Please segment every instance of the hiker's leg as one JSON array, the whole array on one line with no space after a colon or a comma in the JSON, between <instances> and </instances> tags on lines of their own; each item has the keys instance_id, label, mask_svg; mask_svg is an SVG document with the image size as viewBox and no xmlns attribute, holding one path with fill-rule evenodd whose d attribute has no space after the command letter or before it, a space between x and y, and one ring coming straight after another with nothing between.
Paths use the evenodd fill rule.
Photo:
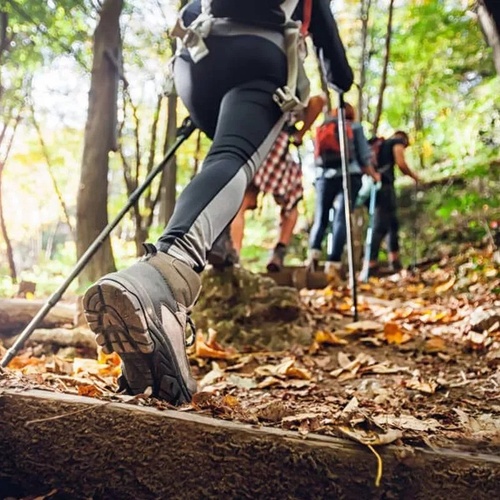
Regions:
<instances>
[{"instance_id":1,"label":"hiker's leg","mask_svg":"<svg viewBox=\"0 0 500 500\"><path fill-rule=\"evenodd\" d=\"M270 272L279 272L283 266L284 260L287 250L287 248L291 240L298 217L298 209L296 204L290 211L281 210L280 217L280 229L278 242L273 251L270 259L267 265L267 270Z\"/></svg>"},{"instance_id":2,"label":"hiker's leg","mask_svg":"<svg viewBox=\"0 0 500 500\"><path fill-rule=\"evenodd\" d=\"M241 205L246 188L282 128L284 118L273 100L273 85L260 81L256 81L232 89L223 99L213 143L205 160L203 169L184 190L179 198L173 215L157 246L160 250L178 258L200 272L205 264L206 254L219 234L233 218Z\"/></svg>"},{"instance_id":3,"label":"hiker's leg","mask_svg":"<svg viewBox=\"0 0 500 500\"><path fill-rule=\"evenodd\" d=\"M196 388L196 382L191 375L185 349L187 328L191 323L189 313L200 292L201 282L198 272L204 268L206 253L218 235L230 222L240 207L246 187L280 131L285 118L273 100L273 92L286 81L286 61L283 53L272 43L262 40L250 43L248 37L219 37L219 41L206 40L211 50L206 58L195 65L187 59L179 59L175 66L177 88L194 120L214 141L201 171L181 194L170 223L158 243L158 248L149 244L147 256L129 268L103 277L86 292L84 299L85 314L98 343L107 352L117 352L122 360L122 371L128 388L134 395L144 392L152 386L152 394L177 404L189 401Z\"/></svg>"},{"instance_id":4,"label":"hiker's leg","mask_svg":"<svg viewBox=\"0 0 500 500\"><path fill-rule=\"evenodd\" d=\"M231 237L234 248L238 254L240 254L244 235L245 219L245 214L247 210L252 210L256 208L256 203L258 191L251 183L245 192L244 198L239 210L231 224Z\"/></svg>"},{"instance_id":5,"label":"hiker's leg","mask_svg":"<svg viewBox=\"0 0 500 500\"><path fill-rule=\"evenodd\" d=\"M328 261L333 262L340 262L342 257L347 237L347 232L345 210L345 199L343 190L339 198L338 209L335 210L334 218L332 228L332 246L331 251L327 258ZM356 199L362 183L360 175L351 175L350 179L351 187L351 212L353 211Z\"/></svg>"},{"instance_id":6,"label":"hiker's leg","mask_svg":"<svg viewBox=\"0 0 500 500\"><path fill-rule=\"evenodd\" d=\"M298 209L295 205L291 210L286 212L282 210L280 214L280 228L278 244L286 246L290 243L296 223L298 219Z\"/></svg>"},{"instance_id":7,"label":"hiker's leg","mask_svg":"<svg viewBox=\"0 0 500 500\"><path fill-rule=\"evenodd\" d=\"M315 203L314 222L311 229L309 241L310 257L314 259L319 259L321 255L321 249L323 240L329 221L329 212L332 207L334 199L339 190L339 179L335 178L329 178L321 177L316 179L315 184L316 198Z\"/></svg>"}]
</instances>

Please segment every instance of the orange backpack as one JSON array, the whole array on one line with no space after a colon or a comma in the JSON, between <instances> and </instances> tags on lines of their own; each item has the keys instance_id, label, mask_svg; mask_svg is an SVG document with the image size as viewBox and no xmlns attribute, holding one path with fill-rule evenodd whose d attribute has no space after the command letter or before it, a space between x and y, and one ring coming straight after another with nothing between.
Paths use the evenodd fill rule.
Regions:
<instances>
[{"instance_id":1,"label":"orange backpack","mask_svg":"<svg viewBox=\"0 0 500 500\"><path fill-rule=\"evenodd\" d=\"M325 168L340 168L342 159L341 154L339 127L338 118L329 118L316 129L314 144L314 155L316 165ZM354 133L350 122L346 120L346 131L349 160L354 159L355 155Z\"/></svg>"}]
</instances>

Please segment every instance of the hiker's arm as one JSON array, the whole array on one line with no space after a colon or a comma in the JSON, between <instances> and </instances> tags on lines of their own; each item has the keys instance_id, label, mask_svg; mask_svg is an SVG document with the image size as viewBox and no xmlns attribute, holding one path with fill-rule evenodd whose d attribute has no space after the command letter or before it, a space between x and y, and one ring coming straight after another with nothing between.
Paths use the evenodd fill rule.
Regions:
<instances>
[{"instance_id":1,"label":"hiker's arm","mask_svg":"<svg viewBox=\"0 0 500 500\"><path fill-rule=\"evenodd\" d=\"M304 111L302 122L303 122L302 127L297 132L293 134L293 142L299 145L302 144L303 138L305 134L311 127L315 121L318 116L322 111L326 101L325 97L321 95L317 95L311 97L305 110Z\"/></svg>"},{"instance_id":2,"label":"hiker's arm","mask_svg":"<svg viewBox=\"0 0 500 500\"><path fill-rule=\"evenodd\" d=\"M406 162L404 153L405 149L402 144L395 144L393 147L393 151L395 162L403 174L408 176L412 178L417 182L420 180L417 174L412 171Z\"/></svg>"},{"instance_id":3,"label":"hiker's arm","mask_svg":"<svg viewBox=\"0 0 500 500\"><path fill-rule=\"evenodd\" d=\"M311 19L309 29L311 33L313 41L319 55L323 60L328 82L344 91L348 91L353 82L353 73L347 59L344 47L338 32L337 26L330 9L330 4L329 0L313 0Z\"/></svg>"}]
</instances>

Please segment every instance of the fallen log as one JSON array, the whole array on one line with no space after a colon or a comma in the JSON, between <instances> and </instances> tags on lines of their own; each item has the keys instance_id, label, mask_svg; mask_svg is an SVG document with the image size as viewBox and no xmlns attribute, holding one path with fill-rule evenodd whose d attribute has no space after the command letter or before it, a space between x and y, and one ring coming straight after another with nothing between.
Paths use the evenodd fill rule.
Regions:
<instances>
[{"instance_id":1,"label":"fallen log","mask_svg":"<svg viewBox=\"0 0 500 500\"><path fill-rule=\"evenodd\" d=\"M19 334L22 330L38 312L45 303L43 300L30 300L18 298L12 299L0 299L0 336L11 336ZM67 325L73 325L76 311L75 305L60 303L55 305L39 325L42 328L50 328L59 327Z\"/></svg>"},{"instance_id":2,"label":"fallen log","mask_svg":"<svg viewBox=\"0 0 500 500\"><path fill-rule=\"evenodd\" d=\"M95 335L87 328L76 328L72 329L58 328L54 328L52 329L35 329L26 342L24 346L29 346L39 344L47 345L51 344L58 347L82 347L95 350L97 349L97 344L95 340ZM10 348L14 343L16 338L8 338L2 341L5 348Z\"/></svg>"},{"instance_id":3,"label":"fallen log","mask_svg":"<svg viewBox=\"0 0 500 500\"><path fill-rule=\"evenodd\" d=\"M380 487L375 486L377 463L375 455L365 446L349 441L316 435L303 436L293 432L255 427L184 412L150 408L40 391L15 392L6 389L0 396L0 497L17 494L46 494L52 489L75 500L88 498L101 499L114 498L127 499L245 499L310 498L321 499L442 498L488 500L495 498L500 490L500 457L438 449L426 450L392 445L377 449L384 467Z\"/></svg>"}]
</instances>

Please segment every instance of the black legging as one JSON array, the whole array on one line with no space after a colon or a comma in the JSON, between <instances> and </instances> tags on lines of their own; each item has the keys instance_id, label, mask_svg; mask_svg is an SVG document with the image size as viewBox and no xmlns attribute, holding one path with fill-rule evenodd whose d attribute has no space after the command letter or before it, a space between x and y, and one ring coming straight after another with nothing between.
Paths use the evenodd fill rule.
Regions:
<instances>
[{"instance_id":1,"label":"black legging","mask_svg":"<svg viewBox=\"0 0 500 500\"><path fill-rule=\"evenodd\" d=\"M245 189L272 146L284 124L285 117L273 100L274 91L286 83L287 67L284 52L272 42L257 36L238 35L234 36L213 36L205 39L210 53L198 63L194 64L186 53L176 60L174 68L176 87L195 124L214 141L203 163L203 167L182 193L177 202L173 216L157 244L158 248L186 262L198 271L202 270L206 262L206 255L216 238L235 216L243 200Z\"/></svg>"},{"instance_id":2,"label":"black legging","mask_svg":"<svg viewBox=\"0 0 500 500\"><path fill-rule=\"evenodd\" d=\"M371 245L370 260L374 261L378 260L378 256L382 241L387 235L387 246L389 252L399 252L399 222L397 216L397 207L395 190L393 184L383 184L381 189L377 193L376 205L374 219L373 239Z\"/></svg>"}]
</instances>

